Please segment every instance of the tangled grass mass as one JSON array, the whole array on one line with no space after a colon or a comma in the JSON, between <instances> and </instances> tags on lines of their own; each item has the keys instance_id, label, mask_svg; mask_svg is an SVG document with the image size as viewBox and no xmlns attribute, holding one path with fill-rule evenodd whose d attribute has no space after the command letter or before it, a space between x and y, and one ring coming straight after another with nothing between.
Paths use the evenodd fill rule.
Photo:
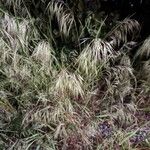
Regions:
<instances>
[{"instance_id":1,"label":"tangled grass mass","mask_svg":"<svg viewBox=\"0 0 150 150\"><path fill-rule=\"evenodd\" d=\"M98 13L86 8L83 1L43 0L34 1L26 0L1 0L0 3L0 150L150 150L150 35L143 40L140 33L142 26L137 20L130 18L125 18L119 21L119 14L115 13L111 13L111 17L102 11Z\"/></svg>"}]
</instances>

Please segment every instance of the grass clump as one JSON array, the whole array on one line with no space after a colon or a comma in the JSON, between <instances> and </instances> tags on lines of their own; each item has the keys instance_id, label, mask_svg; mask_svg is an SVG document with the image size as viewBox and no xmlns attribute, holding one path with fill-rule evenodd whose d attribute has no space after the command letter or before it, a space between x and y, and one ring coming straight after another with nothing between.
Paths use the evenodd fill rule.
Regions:
<instances>
[{"instance_id":1,"label":"grass clump","mask_svg":"<svg viewBox=\"0 0 150 150\"><path fill-rule=\"evenodd\" d=\"M106 149L110 150L114 149L140 149L142 148L149 149L150 145L150 129L149 118L150 114L149 110L150 98L150 74L149 76L150 67L148 46L149 42L149 38L144 41L142 46L137 51L134 57L132 56L132 50L137 47L137 43L140 26L137 21L130 19L126 19L118 25L118 23L108 34L104 21L98 22L94 14L92 19L87 15L85 21L79 16L81 8L73 9L77 3L72 3L60 1L40 1L37 5L22 1L14 1L1 2L2 8L0 14L1 18L0 25L0 118L0 149L7 149L26 150L30 149L53 150L59 149L86 150L95 149L100 150ZM44 8L40 15L35 14L30 10L33 8L37 11L42 7ZM88 34L88 38L86 34L87 30L92 32ZM23 15L22 8L27 11ZM94 20L90 21L86 24L86 20ZM6 10L10 10L9 14ZM100 28L96 27L100 24Z\"/></svg>"}]
</instances>

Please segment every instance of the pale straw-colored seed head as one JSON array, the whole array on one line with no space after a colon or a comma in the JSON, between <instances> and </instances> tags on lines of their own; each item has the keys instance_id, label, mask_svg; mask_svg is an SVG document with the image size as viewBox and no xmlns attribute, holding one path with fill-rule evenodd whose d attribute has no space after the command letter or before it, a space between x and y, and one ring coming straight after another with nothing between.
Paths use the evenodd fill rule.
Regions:
<instances>
[{"instance_id":1,"label":"pale straw-colored seed head","mask_svg":"<svg viewBox=\"0 0 150 150\"><path fill-rule=\"evenodd\" d=\"M144 57L149 58L150 56L150 35L144 42L140 48L138 50L135 56L135 58L139 57L140 58L146 58Z\"/></svg>"},{"instance_id":2,"label":"pale straw-colored seed head","mask_svg":"<svg viewBox=\"0 0 150 150\"><path fill-rule=\"evenodd\" d=\"M56 16L59 27L60 34L66 36L66 37L69 36L71 28L73 27L74 23L74 16L68 7L67 8L65 4L64 6L64 3L60 1L60 2L52 0L48 5L47 9L51 16L51 20L54 16Z\"/></svg>"},{"instance_id":3,"label":"pale straw-colored seed head","mask_svg":"<svg viewBox=\"0 0 150 150\"><path fill-rule=\"evenodd\" d=\"M40 42L39 42L37 46L35 48L32 55L33 58L38 61L43 65L51 64L53 60L53 50L51 46L48 42L42 41Z\"/></svg>"},{"instance_id":4,"label":"pale straw-colored seed head","mask_svg":"<svg viewBox=\"0 0 150 150\"><path fill-rule=\"evenodd\" d=\"M102 40L103 39L94 39L93 41L84 48L82 52L79 56L77 60L77 62L79 66L80 69L84 71L88 74L91 72L95 72L96 73L98 69L101 65L106 65L107 63L110 59L115 57L116 55L116 53L114 52L112 47L110 43L107 42Z\"/></svg>"},{"instance_id":5,"label":"pale straw-colored seed head","mask_svg":"<svg viewBox=\"0 0 150 150\"><path fill-rule=\"evenodd\" d=\"M60 94L62 96L73 96L77 97L79 96L83 97L84 93L83 89L82 88L83 80L81 76L77 74L77 75L73 73L70 73L67 69L63 69L58 75L58 77L56 81L55 87L54 88L57 94Z\"/></svg>"},{"instance_id":6,"label":"pale straw-colored seed head","mask_svg":"<svg viewBox=\"0 0 150 150\"><path fill-rule=\"evenodd\" d=\"M5 13L4 19L2 21L2 29L6 31L6 32L12 36L16 36L17 30L18 30L17 23L15 19L6 14Z\"/></svg>"}]
</instances>

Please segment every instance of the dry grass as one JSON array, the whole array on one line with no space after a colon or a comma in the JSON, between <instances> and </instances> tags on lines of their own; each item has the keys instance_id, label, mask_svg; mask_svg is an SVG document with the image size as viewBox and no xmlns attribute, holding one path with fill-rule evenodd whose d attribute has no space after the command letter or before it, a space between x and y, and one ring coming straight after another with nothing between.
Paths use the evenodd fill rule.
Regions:
<instances>
[{"instance_id":1,"label":"dry grass","mask_svg":"<svg viewBox=\"0 0 150 150\"><path fill-rule=\"evenodd\" d=\"M49 5L48 3L47 9L50 15L50 16L52 20L55 16L56 17L59 27L60 34L62 34L67 37L67 35L68 37L70 33L73 25L74 25L75 22L73 13L64 3L63 1L61 2L62 1L58 2L56 0L56 2L52 0L53 1L49 2Z\"/></svg>"},{"instance_id":2,"label":"dry grass","mask_svg":"<svg viewBox=\"0 0 150 150\"><path fill-rule=\"evenodd\" d=\"M146 57L148 60L150 56L150 44L149 46L150 42L150 37L148 37L144 42L142 46L140 47L135 56L135 58L140 57L141 58Z\"/></svg>"},{"instance_id":3,"label":"dry grass","mask_svg":"<svg viewBox=\"0 0 150 150\"><path fill-rule=\"evenodd\" d=\"M138 22L133 20L125 20L108 34L107 38L103 39L96 37L88 43L84 43L84 45L68 54L64 52L65 46L61 48L61 57L57 56L58 50L52 40L47 37L43 38L31 17L25 18L20 18L14 17L2 11L2 17L0 25L0 32L1 36L0 41L0 149L17 150L39 149L44 150L70 149L75 150L111 150L115 149L122 150L126 149L131 150L150 147L150 133L149 129L150 125L149 119L145 117L146 114L150 115L149 111L150 79L150 63L148 59L144 62L140 61L142 65L138 71L133 66L133 60L129 57L127 52L128 48L122 47L119 51L115 51L119 45L115 44L135 42L140 28ZM59 31L65 37L69 36L74 27L75 20L72 11L62 2L55 2L53 1L48 4L47 9L52 17L56 17L59 24ZM149 56L148 47L149 37L137 52L136 56L142 59L143 55ZM12 5L14 2L18 8L22 1L7 1L6 5ZM76 57L72 54L82 49ZM145 114L140 117L136 116L138 112ZM74 57L70 64L68 56ZM142 133L142 137L139 141L140 130ZM133 142L134 138L138 141Z\"/></svg>"}]
</instances>

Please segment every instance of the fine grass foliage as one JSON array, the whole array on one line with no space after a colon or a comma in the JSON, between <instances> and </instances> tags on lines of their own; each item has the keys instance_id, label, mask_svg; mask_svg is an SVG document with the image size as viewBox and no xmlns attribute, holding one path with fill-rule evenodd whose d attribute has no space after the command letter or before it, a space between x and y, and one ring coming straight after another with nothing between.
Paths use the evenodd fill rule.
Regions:
<instances>
[{"instance_id":1,"label":"fine grass foliage","mask_svg":"<svg viewBox=\"0 0 150 150\"><path fill-rule=\"evenodd\" d=\"M134 45L137 40L140 29L140 25L137 21L129 19L125 19L114 27L109 33L104 36L105 32L102 30L105 20L101 23L94 20L95 27L93 30L92 21L88 25L75 19L75 12L70 7L70 5L76 6L74 1L70 4L60 1L40 1L45 7L42 15L44 22L40 22L41 16L33 15L29 8L36 3L30 1L30 5L26 2L19 0L12 0L10 1L2 2L4 8L10 10L12 6L17 13L9 13L1 10L0 31L0 129L0 149L33 150L31 149L51 150L68 149L77 150L108 150L118 149L122 150L129 149L131 150L150 147L149 130L149 118L145 115L149 114L149 109L150 81L150 71L149 50L148 46L150 42L149 37L144 41L142 46L137 51L134 59L128 50L130 49L123 44L129 44ZM79 25L79 31L84 33L86 28L93 33L91 37L84 38L82 33L77 33L77 25ZM26 9L27 15L22 15L22 8ZM54 33L57 29L58 38ZM80 42L81 38L87 42ZM86 20L90 20L88 14ZM143 135L140 140L138 136ZM132 65L136 62L137 66ZM19 11L21 14L17 17ZM37 8L41 5L37 4ZM142 59L146 56L146 60ZM53 25L58 25L58 28Z\"/></svg>"}]
</instances>

